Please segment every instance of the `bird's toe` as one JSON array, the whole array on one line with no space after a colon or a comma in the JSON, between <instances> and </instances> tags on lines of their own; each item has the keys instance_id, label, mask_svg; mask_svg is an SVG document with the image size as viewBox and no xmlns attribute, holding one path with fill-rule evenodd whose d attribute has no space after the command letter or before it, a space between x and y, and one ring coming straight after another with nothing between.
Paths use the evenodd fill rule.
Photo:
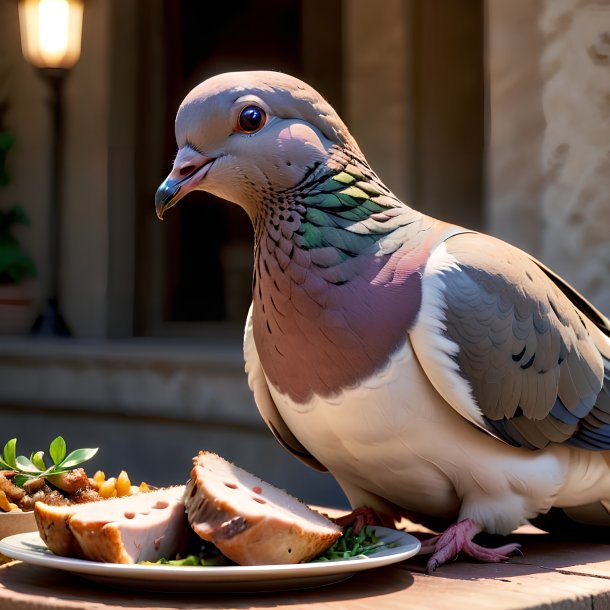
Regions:
<instances>
[{"instance_id":1,"label":"bird's toe","mask_svg":"<svg viewBox=\"0 0 610 610\"><path fill-rule=\"evenodd\" d=\"M473 542L474 536L482 531L482 527L470 519L466 519L451 526L441 535L422 542L420 554L433 554L426 565L426 573L433 573L441 565L455 558L461 552L479 561L487 563L496 563L504 561L515 555L522 554L520 544L512 543L495 548L488 548Z\"/></svg>"}]
</instances>

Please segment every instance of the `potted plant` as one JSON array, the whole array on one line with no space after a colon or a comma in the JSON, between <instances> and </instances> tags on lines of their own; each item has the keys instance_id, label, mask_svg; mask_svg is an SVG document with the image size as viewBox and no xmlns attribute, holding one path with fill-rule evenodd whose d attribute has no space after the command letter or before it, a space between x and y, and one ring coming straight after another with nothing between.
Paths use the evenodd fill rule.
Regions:
<instances>
[{"instance_id":1,"label":"potted plant","mask_svg":"<svg viewBox=\"0 0 610 610\"><path fill-rule=\"evenodd\" d=\"M34 288L32 279L36 276L36 268L33 260L22 247L14 230L20 225L29 225L29 220L25 211L20 205L14 205L6 209L0 209L0 334L20 334L29 331L34 318ZM0 131L0 186L7 186L9 179L5 162L8 151L12 145L13 139L9 133Z\"/></svg>"}]
</instances>

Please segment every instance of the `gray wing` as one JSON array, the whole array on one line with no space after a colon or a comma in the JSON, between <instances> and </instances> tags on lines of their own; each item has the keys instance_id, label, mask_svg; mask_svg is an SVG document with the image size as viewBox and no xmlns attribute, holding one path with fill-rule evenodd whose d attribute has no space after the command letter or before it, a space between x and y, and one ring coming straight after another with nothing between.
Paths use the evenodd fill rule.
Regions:
<instances>
[{"instance_id":1,"label":"gray wing","mask_svg":"<svg viewBox=\"0 0 610 610\"><path fill-rule=\"evenodd\" d=\"M449 355L455 364L454 372L466 380L476 405L467 409L475 422L512 445L538 449L553 443L564 443L593 450L610 450L610 323L573 289L538 262L519 250L499 240L478 233L465 233L449 238L445 243L447 260L451 260L437 277L441 284L440 294L443 304L439 309L444 317L442 333L455 350Z\"/></svg>"},{"instance_id":2,"label":"gray wing","mask_svg":"<svg viewBox=\"0 0 610 610\"><path fill-rule=\"evenodd\" d=\"M253 393L255 402L263 419L281 445L296 457L315 470L324 472L328 469L311 455L305 447L296 438L282 418L270 393L267 381L262 368L252 333L252 308L250 308L246 323L244 339L244 353L249 386Z\"/></svg>"}]
</instances>

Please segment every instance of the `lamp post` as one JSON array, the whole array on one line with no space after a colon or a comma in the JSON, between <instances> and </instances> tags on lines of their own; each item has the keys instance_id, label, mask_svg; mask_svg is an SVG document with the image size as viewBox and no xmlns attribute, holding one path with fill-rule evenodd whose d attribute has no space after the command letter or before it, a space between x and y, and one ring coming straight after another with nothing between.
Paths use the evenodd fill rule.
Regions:
<instances>
[{"instance_id":1,"label":"lamp post","mask_svg":"<svg viewBox=\"0 0 610 610\"><path fill-rule=\"evenodd\" d=\"M62 181L63 141L63 86L66 75L80 58L83 8L83 0L18 0L22 51L25 59L34 66L50 87L51 97L52 135L49 216L49 264L50 274L46 302L32 328L32 334L39 336L70 336L70 332L61 312L59 304L60 278Z\"/></svg>"}]
</instances>

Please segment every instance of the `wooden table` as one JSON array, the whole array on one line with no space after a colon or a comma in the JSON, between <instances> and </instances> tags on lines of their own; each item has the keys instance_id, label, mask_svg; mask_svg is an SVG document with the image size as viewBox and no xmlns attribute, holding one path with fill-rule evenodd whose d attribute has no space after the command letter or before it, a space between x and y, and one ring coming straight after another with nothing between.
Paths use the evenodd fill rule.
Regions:
<instances>
[{"instance_id":1,"label":"wooden table","mask_svg":"<svg viewBox=\"0 0 610 610\"><path fill-rule=\"evenodd\" d=\"M523 543L524 556L503 564L482 564L460 561L443 566L432 577L424 574L425 559L417 557L400 564L360 573L342 583L315 589L268 594L228 595L188 594L153 594L108 589L66 573L16 562L0 567L0 610L77 610L150 609L163 610L213 608L219 609L280 608L323 610L463 610L502 610L528 608L601 610L610 608L610 544L565 541L524 528L512 537Z\"/></svg>"}]
</instances>

